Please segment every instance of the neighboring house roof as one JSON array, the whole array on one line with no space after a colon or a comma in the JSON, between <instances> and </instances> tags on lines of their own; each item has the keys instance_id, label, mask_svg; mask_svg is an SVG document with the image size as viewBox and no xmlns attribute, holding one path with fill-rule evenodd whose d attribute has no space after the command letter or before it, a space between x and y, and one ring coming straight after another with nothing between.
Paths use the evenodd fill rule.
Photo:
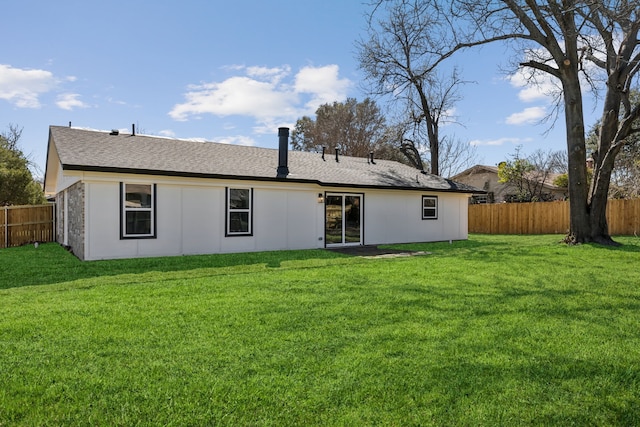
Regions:
<instances>
[{"instance_id":1,"label":"neighboring house roof","mask_svg":"<svg viewBox=\"0 0 640 427\"><path fill-rule=\"evenodd\" d=\"M63 170L93 171L191 177L278 181L311 182L324 186L361 187L400 189L417 189L471 193L483 192L476 188L422 172L409 166L393 161L375 159L375 165L365 158L340 156L337 163L334 154L326 154L324 161L319 153L288 151L289 175L285 178L275 178L278 164L278 149L273 149L139 135L123 134L114 135L107 131L99 131L51 125L50 129L47 170L56 166L49 163L54 149ZM52 172L45 175L45 187L50 192L55 189L56 174Z\"/></svg>"},{"instance_id":2,"label":"neighboring house roof","mask_svg":"<svg viewBox=\"0 0 640 427\"><path fill-rule=\"evenodd\" d=\"M497 174L498 170L498 168L494 166L484 165L475 165L451 177L451 179L453 179L457 177L461 177L466 175L475 174L483 172L489 172Z\"/></svg>"},{"instance_id":3,"label":"neighboring house roof","mask_svg":"<svg viewBox=\"0 0 640 427\"><path fill-rule=\"evenodd\" d=\"M498 176L498 167L486 165L474 165L474 166L451 177L452 180L464 180L465 176L489 172ZM543 181L542 180L543 187L549 190L555 190L559 191L567 189L564 187L560 187L553 184L556 178L562 174L548 173ZM539 177L535 171L528 174L527 179L533 182L540 182L540 175Z\"/></svg>"}]
</instances>

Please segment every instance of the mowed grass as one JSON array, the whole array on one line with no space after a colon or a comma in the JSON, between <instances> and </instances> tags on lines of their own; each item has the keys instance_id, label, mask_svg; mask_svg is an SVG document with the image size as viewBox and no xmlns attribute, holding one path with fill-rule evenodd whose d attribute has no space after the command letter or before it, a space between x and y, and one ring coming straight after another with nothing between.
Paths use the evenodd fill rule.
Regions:
<instances>
[{"instance_id":1,"label":"mowed grass","mask_svg":"<svg viewBox=\"0 0 640 427\"><path fill-rule=\"evenodd\" d=\"M367 259L320 250L93 262L80 262L55 244L0 250L0 426L123 425L359 426L464 425L640 425L640 238L617 237L624 247L612 248L588 245L569 247L559 243L561 236L471 236L468 241L394 246L431 252L422 256Z\"/></svg>"}]
</instances>

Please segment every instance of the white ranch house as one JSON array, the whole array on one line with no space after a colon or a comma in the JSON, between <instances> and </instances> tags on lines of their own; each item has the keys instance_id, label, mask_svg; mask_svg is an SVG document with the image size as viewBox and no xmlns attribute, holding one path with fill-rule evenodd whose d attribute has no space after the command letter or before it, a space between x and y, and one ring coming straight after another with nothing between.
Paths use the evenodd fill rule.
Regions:
<instances>
[{"instance_id":1,"label":"white ranch house","mask_svg":"<svg viewBox=\"0 0 640 427\"><path fill-rule=\"evenodd\" d=\"M468 198L478 189L423 172L397 162L344 156L334 153L288 151L288 128L279 128L279 150L186 140L57 126L50 126L44 192L56 199L57 241L69 247L76 256L84 260L338 247L350 245L370 245L467 239L467 220Z\"/></svg>"}]
</instances>

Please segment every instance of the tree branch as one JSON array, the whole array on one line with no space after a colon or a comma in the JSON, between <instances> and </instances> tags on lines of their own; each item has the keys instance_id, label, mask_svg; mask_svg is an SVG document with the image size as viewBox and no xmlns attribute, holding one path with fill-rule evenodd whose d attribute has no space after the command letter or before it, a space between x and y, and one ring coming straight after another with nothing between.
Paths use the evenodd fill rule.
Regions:
<instances>
[{"instance_id":1,"label":"tree branch","mask_svg":"<svg viewBox=\"0 0 640 427\"><path fill-rule=\"evenodd\" d=\"M548 65L535 61L528 61L526 62L520 63L521 66L524 66L533 68L544 72L550 74L555 77L560 78L560 74L559 70Z\"/></svg>"}]
</instances>

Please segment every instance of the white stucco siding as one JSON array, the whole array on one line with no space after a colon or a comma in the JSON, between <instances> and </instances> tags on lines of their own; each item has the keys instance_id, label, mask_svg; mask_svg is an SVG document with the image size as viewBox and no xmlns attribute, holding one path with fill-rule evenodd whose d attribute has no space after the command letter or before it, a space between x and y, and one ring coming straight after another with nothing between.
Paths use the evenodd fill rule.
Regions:
<instances>
[{"instance_id":1,"label":"white stucco siding","mask_svg":"<svg viewBox=\"0 0 640 427\"><path fill-rule=\"evenodd\" d=\"M62 168L60 168L56 178L56 193L63 191L71 186L81 180L82 173L71 174L67 173L63 173Z\"/></svg>"},{"instance_id":2,"label":"white stucco siding","mask_svg":"<svg viewBox=\"0 0 640 427\"><path fill-rule=\"evenodd\" d=\"M101 259L134 257L137 253L137 241L131 240L120 240L119 193L118 183L108 182L85 182L85 225L86 229L85 238L85 259L90 260Z\"/></svg>"},{"instance_id":3,"label":"white stucco siding","mask_svg":"<svg viewBox=\"0 0 640 427\"><path fill-rule=\"evenodd\" d=\"M137 252L135 256L141 257L164 256L171 256L183 254L184 239L183 236L183 226L185 222L182 213L183 200L182 195L184 189L178 186L170 185L156 185L156 237L148 239L144 238L140 239L129 239L137 242Z\"/></svg>"},{"instance_id":4,"label":"white stucco siding","mask_svg":"<svg viewBox=\"0 0 640 427\"><path fill-rule=\"evenodd\" d=\"M316 226L318 222L324 225L324 205L318 203L318 191L314 189L306 191L289 192L287 198L287 247L291 249L299 249L319 247L324 247L324 241L321 239L325 230L323 228L319 234Z\"/></svg>"},{"instance_id":5,"label":"white stucco siding","mask_svg":"<svg viewBox=\"0 0 640 427\"><path fill-rule=\"evenodd\" d=\"M278 183L225 181L131 175L89 174L82 177L85 184L85 256L87 260L160 256L320 248L324 248L324 204L318 202L318 195L333 190L312 185L289 184L284 186ZM363 194L363 211L364 244L382 244L467 239L467 194L408 191L396 191L369 189L345 192ZM157 231L155 238L121 239L121 219L120 183L156 185L155 227ZM252 217L252 236L226 236L226 187L253 189ZM438 220L422 220L422 195L438 196Z\"/></svg>"},{"instance_id":6,"label":"white stucco siding","mask_svg":"<svg viewBox=\"0 0 640 427\"><path fill-rule=\"evenodd\" d=\"M459 225L459 240L464 240L468 239L468 215L469 197L472 196L468 194L458 199Z\"/></svg>"},{"instance_id":7,"label":"white stucco siding","mask_svg":"<svg viewBox=\"0 0 640 427\"><path fill-rule=\"evenodd\" d=\"M121 177L121 181L114 181L104 176L85 176L86 189L85 260L123 258L259 251L315 248L325 246L318 231L323 220L322 205L317 202L318 189L313 186L283 189L267 184L252 182L197 181L145 178L134 176ZM156 185L155 227L157 232L155 238L121 239L120 226L121 207L120 198L120 182ZM225 236L226 207L225 196L227 188L253 188L253 211L252 236Z\"/></svg>"},{"instance_id":8,"label":"white stucco siding","mask_svg":"<svg viewBox=\"0 0 640 427\"><path fill-rule=\"evenodd\" d=\"M284 249L287 247L287 221L289 214L287 207L288 194L285 192L281 192L270 190L260 190L254 192L254 215L253 219L255 243L256 248L263 248Z\"/></svg>"},{"instance_id":9,"label":"white stucco siding","mask_svg":"<svg viewBox=\"0 0 640 427\"><path fill-rule=\"evenodd\" d=\"M323 242L318 240L316 225L324 211L318 208L317 196L318 190L313 188L303 187L299 189L292 188L284 189L271 186L258 185L254 187L253 204L253 236L241 237L229 237L224 240L223 252L260 251L292 249L306 249L318 247L323 247Z\"/></svg>"},{"instance_id":10,"label":"white stucco siding","mask_svg":"<svg viewBox=\"0 0 640 427\"><path fill-rule=\"evenodd\" d=\"M147 180L135 178L124 178L122 182L156 185L155 227L157 235L153 238L121 239L120 220L121 213L120 192L120 182L91 182L87 184L87 206L86 260L102 259L165 256L192 254L217 253L223 251L234 252L232 243L227 248L223 248L224 230L224 186L204 186L167 183L157 183L152 179Z\"/></svg>"},{"instance_id":11,"label":"white stucco siding","mask_svg":"<svg viewBox=\"0 0 640 427\"><path fill-rule=\"evenodd\" d=\"M467 221L460 211L467 208L467 195L454 193L379 191L372 190L365 193L365 214L364 223L366 244L384 244L414 242L420 242L467 239ZM422 195L438 197L438 219L422 219Z\"/></svg>"},{"instance_id":12,"label":"white stucco siding","mask_svg":"<svg viewBox=\"0 0 640 427\"><path fill-rule=\"evenodd\" d=\"M221 241L220 236L224 234L224 189L208 187L186 187L182 189L182 201L181 205L182 213L182 241L184 254L193 254L216 253L221 252Z\"/></svg>"}]
</instances>

